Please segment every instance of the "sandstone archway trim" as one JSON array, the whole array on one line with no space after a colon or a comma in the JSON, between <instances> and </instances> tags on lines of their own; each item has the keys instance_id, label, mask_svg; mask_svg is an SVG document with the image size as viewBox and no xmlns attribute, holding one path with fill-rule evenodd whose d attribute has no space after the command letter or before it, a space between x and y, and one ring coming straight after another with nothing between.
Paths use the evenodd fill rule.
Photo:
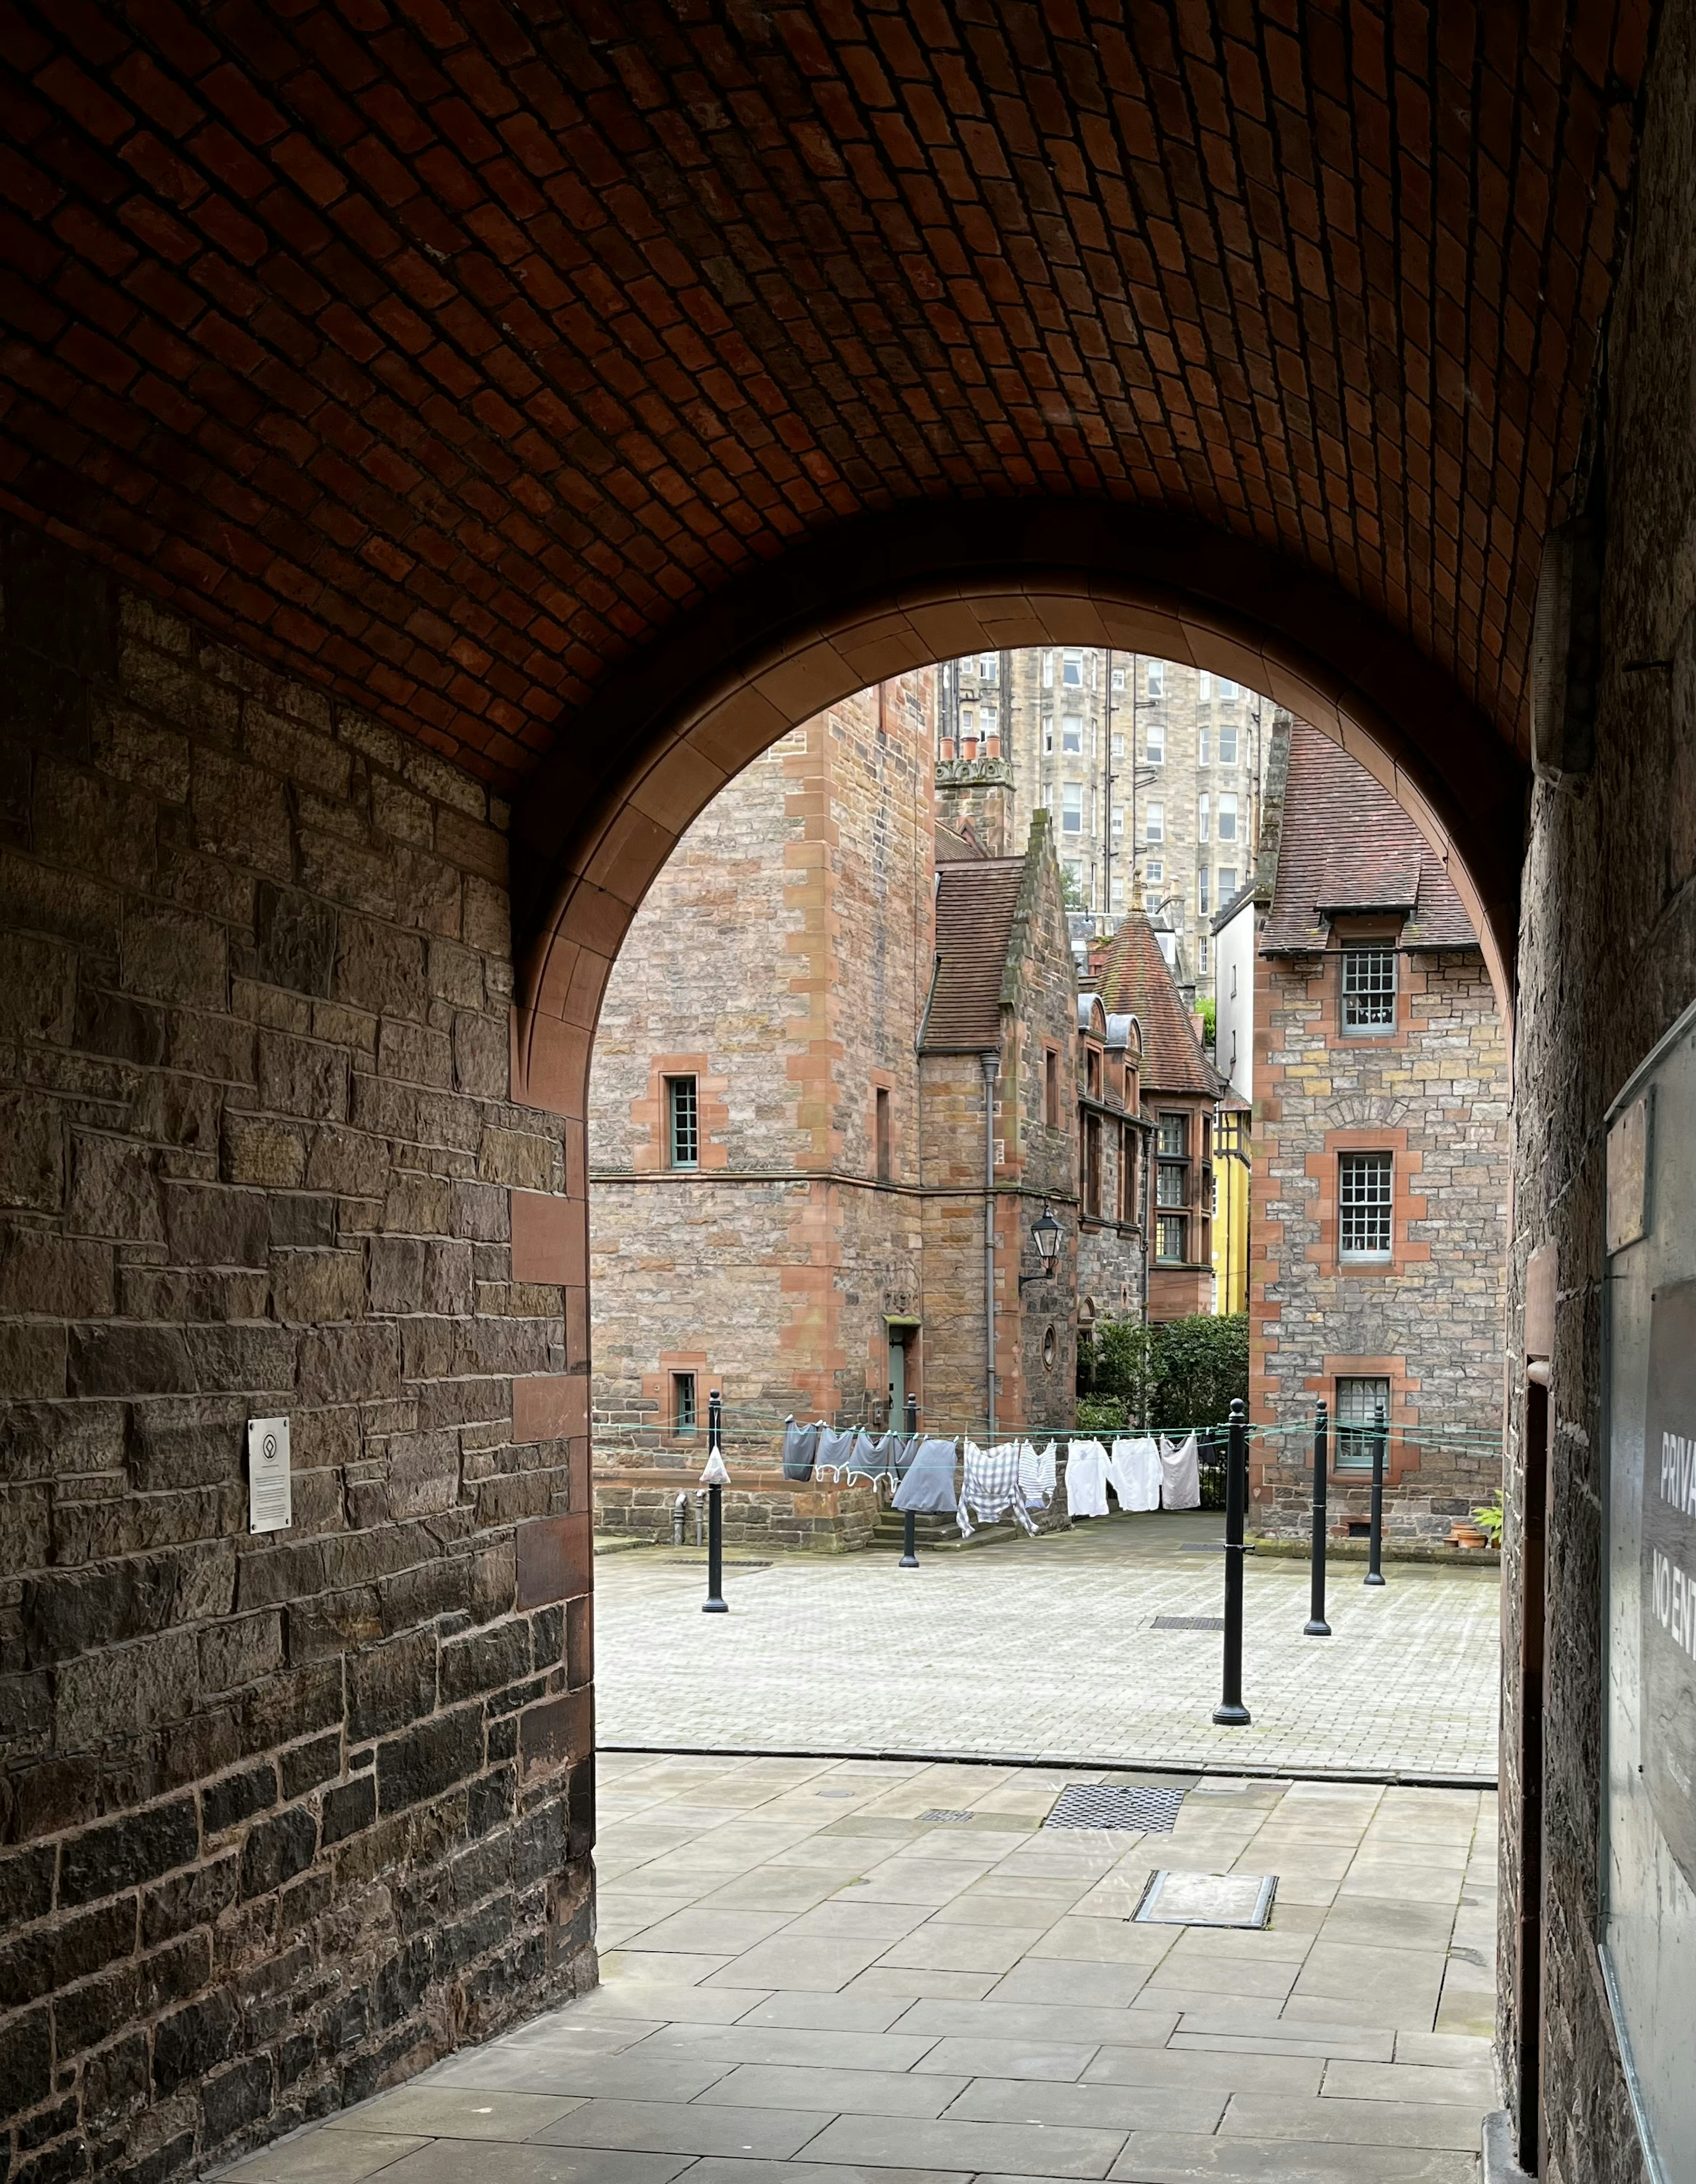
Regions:
<instances>
[{"instance_id":1,"label":"sandstone archway trim","mask_svg":"<svg viewBox=\"0 0 1696 2184\"><path fill-rule=\"evenodd\" d=\"M797 723L873 682L972 650L1070 644L1152 653L1230 675L1305 718L1347 749L1410 814L1447 866L1478 933L1500 1003L1509 1013L1527 773L1522 754L1411 644L1331 584L1266 551L1176 515L1059 503L929 506L845 525L725 592L677 626L564 731L514 815L514 881L520 969L514 1017L513 1096L575 1118L584 1116L592 1031L608 974L636 908L684 831L728 780Z\"/></svg>"}]
</instances>

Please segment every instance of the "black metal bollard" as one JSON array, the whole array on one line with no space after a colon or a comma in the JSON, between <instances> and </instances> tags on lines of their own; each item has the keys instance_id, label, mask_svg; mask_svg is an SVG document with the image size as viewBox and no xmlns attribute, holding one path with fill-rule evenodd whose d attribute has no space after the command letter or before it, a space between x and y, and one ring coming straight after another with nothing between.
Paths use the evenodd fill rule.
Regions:
<instances>
[{"instance_id":1,"label":"black metal bollard","mask_svg":"<svg viewBox=\"0 0 1696 2184\"><path fill-rule=\"evenodd\" d=\"M1211 1719L1219 1725L1247 1725L1252 1719L1242 1699L1242 1665L1247 1485L1247 1428L1243 1400L1232 1401L1228 1437L1225 1555L1226 1572L1222 1697Z\"/></svg>"},{"instance_id":2,"label":"black metal bollard","mask_svg":"<svg viewBox=\"0 0 1696 2184\"><path fill-rule=\"evenodd\" d=\"M919 1567L916 1548L915 1513L909 1510L904 1513L904 1551L897 1567L904 1568ZM905 1426L907 1437L910 1440L917 1435L918 1409L916 1396L909 1393L905 1404Z\"/></svg>"},{"instance_id":3,"label":"black metal bollard","mask_svg":"<svg viewBox=\"0 0 1696 2184\"><path fill-rule=\"evenodd\" d=\"M1304 1635L1332 1635L1326 1613L1328 1435L1328 1405L1321 1399L1316 1407L1314 1442L1310 1618L1304 1627Z\"/></svg>"},{"instance_id":4,"label":"black metal bollard","mask_svg":"<svg viewBox=\"0 0 1696 2184\"><path fill-rule=\"evenodd\" d=\"M708 1573L708 1596L703 1606L703 1613L722 1613L730 1612L722 1596L722 1485L718 1480L712 1480L709 1488ZM721 1392L714 1389L709 1395L709 1468L716 1457L720 1469L723 1468L721 1446Z\"/></svg>"},{"instance_id":5,"label":"black metal bollard","mask_svg":"<svg viewBox=\"0 0 1696 2184\"><path fill-rule=\"evenodd\" d=\"M1363 1583L1368 1586L1383 1586L1386 1582L1381 1567L1384 1474L1387 1458L1387 1429L1384 1406L1381 1401L1376 1407L1370 1522L1369 1568Z\"/></svg>"}]
</instances>

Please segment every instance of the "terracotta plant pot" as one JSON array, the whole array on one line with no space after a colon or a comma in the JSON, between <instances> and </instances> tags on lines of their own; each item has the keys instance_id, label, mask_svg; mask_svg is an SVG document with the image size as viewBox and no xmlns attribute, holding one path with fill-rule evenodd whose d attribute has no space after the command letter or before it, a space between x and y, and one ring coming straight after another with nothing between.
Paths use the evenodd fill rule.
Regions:
<instances>
[{"instance_id":1,"label":"terracotta plant pot","mask_svg":"<svg viewBox=\"0 0 1696 2184\"><path fill-rule=\"evenodd\" d=\"M1489 1545L1487 1535L1475 1524L1465 1522L1457 1522L1452 1524L1449 1537L1450 1543L1465 1548L1481 1549Z\"/></svg>"}]
</instances>

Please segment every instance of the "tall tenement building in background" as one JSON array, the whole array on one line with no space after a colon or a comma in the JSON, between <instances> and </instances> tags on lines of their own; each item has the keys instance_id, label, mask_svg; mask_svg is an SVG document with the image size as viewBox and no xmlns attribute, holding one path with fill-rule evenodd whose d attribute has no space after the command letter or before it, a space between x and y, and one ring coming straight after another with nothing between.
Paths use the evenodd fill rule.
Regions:
<instances>
[{"instance_id":1,"label":"tall tenement building in background","mask_svg":"<svg viewBox=\"0 0 1696 2184\"><path fill-rule=\"evenodd\" d=\"M1073 909L1090 914L1097 933L1112 928L1133 901L1133 875L1180 983L1206 997L1214 993L1212 919L1248 877L1274 706L1258 693L1208 671L1146 655L1086 649L1045 648L976 655L947 663L940 672L939 728L942 758L998 755L1011 764L1018 839L1037 808L1049 810Z\"/></svg>"}]
</instances>

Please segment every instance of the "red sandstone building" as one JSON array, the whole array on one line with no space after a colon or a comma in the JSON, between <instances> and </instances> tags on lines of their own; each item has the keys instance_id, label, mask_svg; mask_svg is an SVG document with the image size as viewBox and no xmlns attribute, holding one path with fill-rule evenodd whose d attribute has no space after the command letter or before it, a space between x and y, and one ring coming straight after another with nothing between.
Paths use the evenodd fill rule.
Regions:
<instances>
[{"instance_id":1,"label":"red sandstone building","mask_svg":"<svg viewBox=\"0 0 1696 2184\"><path fill-rule=\"evenodd\" d=\"M1391 1530L1439 1538L1499 1485L1504 1267L1509 1170L1507 1058L1502 1026L1476 937L1441 862L1403 810L1336 743L1284 715L1275 727L1259 864L1254 883L1221 918L1220 961L1252 966L1251 1417L1299 1431L1254 1443L1253 1506L1264 1529L1291 1531L1305 1524L1311 1500L1310 1423L1321 1398L1332 1413L1330 1507L1336 1529L1359 1528L1366 1518L1373 1423L1382 1404L1389 1428L1387 1520ZM1229 1052L1234 1020L1221 1000L1221 1052ZM1237 946L1250 920L1253 948Z\"/></svg>"},{"instance_id":2,"label":"red sandstone building","mask_svg":"<svg viewBox=\"0 0 1696 2184\"><path fill-rule=\"evenodd\" d=\"M772 1426L786 1414L880 1426L915 1397L926 1425L944 1432L1067 1425L1073 1416L1081 1284L1089 1314L1141 1313L1143 1290L1137 1026L1079 994L1059 873L1046 812L1015 847L1005 767L993 758L935 761L934 677L926 671L866 691L801 725L726 788L696 823L648 895L617 961L601 1016L590 1102L591 1250L601 1520L640 1529L660 1507L650 1480L637 1496L626 1474L691 1455L713 1386L747 1429L731 1455L770 1456ZM834 1503L801 1512L797 1538L854 1531L852 1512ZM1045 1211L1065 1232L1051 1268L1032 1240Z\"/></svg>"}]
</instances>

